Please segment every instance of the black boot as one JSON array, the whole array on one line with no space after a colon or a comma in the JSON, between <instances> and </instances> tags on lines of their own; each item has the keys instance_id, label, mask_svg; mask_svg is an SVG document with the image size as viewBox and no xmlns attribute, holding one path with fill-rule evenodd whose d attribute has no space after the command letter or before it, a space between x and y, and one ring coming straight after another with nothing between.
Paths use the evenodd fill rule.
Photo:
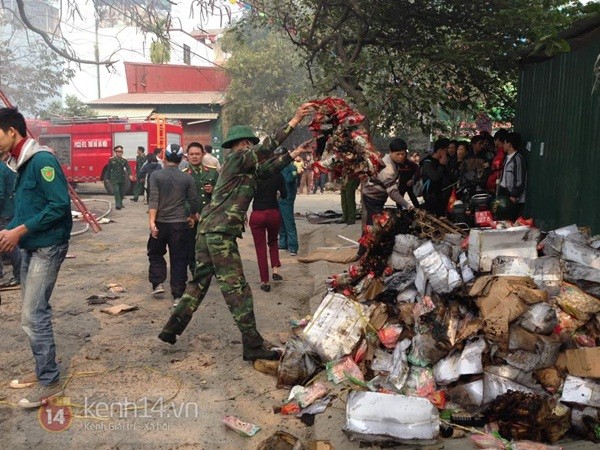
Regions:
<instances>
[{"instance_id":1,"label":"black boot","mask_svg":"<svg viewBox=\"0 0 600 450\"><path fill-rule=\"evenodd\" d=\"M175 334L170 332L161 331L158 336L159 339L164 342L173 345L176 343L177 338Z\"/></svg>"},{"instance_id":2,"label":"black boot","mask_svg":"<svg viewBox=\"0 0 600 450\"><path fill-rule=\"evenodd\" d=\"M159 335L159 339L172 345L176 343L176 335L181 335L191 320L192 316L192 312L184 307L178 311L177 308L170 317L167 323Z\"/></svg>"},{"instance_id":3,"label":"black boot","mask_svg":"<svg viewBox=\"0 0 600 450\"><path fill-rule=\"evenodd\" d=\"M260 335L258 333L248 336L242 336L243 350L243 361L254 361L259 359L268 360L279 360L281 355L280 351L273 350L270 345L268 345Z\"/></svg>"}]
</instances>

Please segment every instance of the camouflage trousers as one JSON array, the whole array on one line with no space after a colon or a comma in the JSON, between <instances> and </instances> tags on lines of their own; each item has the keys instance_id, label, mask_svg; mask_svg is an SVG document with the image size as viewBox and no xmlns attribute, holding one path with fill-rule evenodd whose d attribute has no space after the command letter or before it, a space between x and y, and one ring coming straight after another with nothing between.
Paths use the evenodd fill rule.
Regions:
<instances>
[{"instance_id":1,"label":"camouflage trousers","mask_svg":"<svg viewBox=\"0 0 600 450\"><path fill-rule=\"evenodd\" d=\"M253 298L251 290L245 278L236 238L227 234L217 233L197 234L195 250L196 262L193 280L187 284L186 290L163 329L164 332L180 335L185 329L203 300L210 285L213 276L215 276L227 305L233 318L241 333L244 344L253 347L262 345L263 340L256 328L256 323L253 305Z\"/></svg>"}]
</instances>

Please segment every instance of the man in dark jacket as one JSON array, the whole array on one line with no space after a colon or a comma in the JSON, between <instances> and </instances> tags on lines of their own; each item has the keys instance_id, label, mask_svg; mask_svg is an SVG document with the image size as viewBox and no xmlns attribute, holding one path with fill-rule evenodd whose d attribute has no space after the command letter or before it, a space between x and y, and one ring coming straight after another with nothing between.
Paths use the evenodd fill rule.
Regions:
<instances>
[{"instance_id":1,"label":"man in dark jacket","mask_svg":"<svg viewBox=\"0 0 600 450\"><path fill-rule=\"evenodd\" d=\"M414 181L420 177L420 167L408 158L408 152L407 148L401 148L397 157L396 166L398 173L398 188L399 194L403 197L407 193L414 207L419 207L419 202L413 191ZM396 141L401 141L405 144L403 140L399 139L395 139L390 144L390 149L397 144ZM398 204L399 209L402 205Z\"/></svg>"},{"instance_id":2,"label":"man in dark jacket","mask_svg":"<svg viewBox=\"0 0 600 450\"><path fill-rule=\"evenodd\" d=\"M425 158L421 162L421 176L426 186L424 194L425 203L424 207L426 211L437 216L441 216L445 215L446 207L445 196L443 190L444 184L449 178L449 174L447 173L446 166L448 159L447 150L449 143L448 138L440 138L434 144L433 153Z\"/></svg>"},{"instance_id":3,"label":"man in dark jacket","mask_svg":"<svg viewBox=\"0 0 600 450\"><path fill-rule=\"evenodd\" d=\"M36 365L35 377L39 383L35 391L19 401L19 406L26 408L37 408L50 398L61 395L63 391L60 383L51 318L52 312L49 301L62 263L66 257L72 224L70 200L66 179L59 163L51 150L26 137L27 131L23 115L13 108L0 108L0 153L10 152L17 161L18 178L15 193L15 215L5 230L0 231L0 252L10 252L19 244L21 251L22 313L21 324L28 336ZM11 387L27 387L37 383L28 377L24 380L12 380Z\"/></svg>"},{"instance_id":4,"label":"man in dark jacket","mask_svg":"<svg viewBox=\"0 0 600 450\"><path fill-rule=\"evenodd\" d=\"M179 301L185 290L187 281L188 249L190 244L189 231L194 224L198 210L198 196L194 180L192 176L179 170L178 166L183 156L183 149L177 144L170 144L165 151L165 168L155 172L149 177L149 221L150 235L147 245L147 252L149 259L149 280L152 285L152 295L159 295L164 293L163 283L166 279L167 273L167 266L164 256L168 246L170 267L170 286L175 305ZM189 205L189 215L186 209L186 205Z\"/></svg>"},{"instance_id":5,"label":"man in dark jacket","mask_svg":"<svg viewBox=\"0 0 600 450\"><path fill-rule=\"evenodd\" d=\"M140 173L141 169L147 161L147 157L145 154L145 149L142 145L137 147L136 166L136 181L134 187L133 196L131 199L131 201L137 202L140 195L144 193L144 184L145 180L140 177Z\"/></svg>"}]
</instances>

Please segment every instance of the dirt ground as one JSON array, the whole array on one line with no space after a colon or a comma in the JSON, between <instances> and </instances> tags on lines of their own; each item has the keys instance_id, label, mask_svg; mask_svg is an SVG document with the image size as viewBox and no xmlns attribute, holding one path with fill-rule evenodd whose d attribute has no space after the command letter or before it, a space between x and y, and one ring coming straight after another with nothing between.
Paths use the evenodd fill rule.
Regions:
<instances>
[{"instance_id":1,"label":"dirt ground","mask_svg":"<svg viewBox=\"0 0 600 450\"><path fill-rule=\"evenodd\" d=\"M288 391L276 388L275 378L254 370L251 364L242 360L240 336L215 283L189 326L175 346L162 343L157 336L168 316L172 302L170 294L161 299L152 298L147 277L148 264L145 247L148 236L146 206L126 200L124 210L112 210L107 216L115 222L104 225L100 233L85 232L72 238L69 253L72 257L64 262L52 299L54 329L65 392L62 405L30 411L20 409L16 404L26 391L7 388L9 381L33 370L34 364L28 342L19 324L21 303L19 291L2 292L0 311L3 333L0 342L0 448L79 448L240 449L253 449L278 430L287 431L305 443L312 439L330 440L335 449L358 449L341 432L346 411L343 398L334 401L324 414L317 415L314 426L306 425L296 418L273 413L273 407L286 401ZM325 281L328 275L342 271L348 266L322 262L302 264L285 252L281 253L283 282L276 283L269 294L261 291L251 235L247 232L239 242L246 276L252 288L259 329L271 342L282 342L292 334L290 320L302 318L317 307L325 292ZM311 225L303 218L297 218L301 255L319 246L327 247L349 245L337 235L355 239L360 236L359 225ZM139 308L116 317L100 311L108 305L90 305L87 300L89 296L106 294L106 286L117 282L127 289L110 304L124 303ZM339 194L327 193L323 195L298 196L296 203L297 212L339 210ZM260 426L261 430L253 437L243 437L226 428L220 420L229 414ZM106 211L111 196L82 194L89 208L98 213ZM445 442L445 448L464 449L473 447L466 439ZM569 449L594 448L592 443L570 443Z\"/></svg>"},{"instance_id":2,"label":"dirt ground","mask_svg":"<svg viewBox=\"0 0 600 450\"><path fill-rule=\"evenodd\" d=\"M172 301L168 288L163 300L152 298L147 277L148 264L145 247L148 236L146 206L126 200L124 210L112 210L107 216L115 222L104 225L101 233L86 232L71 239L68 259L64 262L52 298L54 331L65 390L65 401L73 415L72 424L63 430L69 422L68 412L65 420L54 411L25 411L15 405L26 391L7 388L9 381L33 370L34 364L28 342L19 324L21 304L19 291L3 292L0 313L4 331L0 345L2 360L0 367L0 432L3 448L28 448L43 444L45 448L71 447L84 448L135 448L139 447L213 449L253 448L277 430L285 430L306 442L313 431L297 419L273 414L273 406L283 404L288 391L276 389L274 377L258 372L241 358L240 336L215 283L187 329L174 347L163 343L156 337L168 316ZM315 295L315 281L309 265L301 264L286 252L281 253L283 282L276 283L270 293L261 291L252 237L247 232L239 243L245 271L253 291L259 329L271 342L279 342L291 334L290 320L302 318L309 313L309 299ZM106 305L88 305L87 297L104 294L109 283L120 283L127 290L118 299L110 300L111 304L125 303L139 309L117 316L100 312ZM239 436L222 425L221 420L227 414L261 426L261 431L252 438ZM299 197L304 209L323 210L339 205L339 196L334 194ZM299 218L300 253L304 253L316 228ZM107 209L109 196L81 194L82 199L96 198L86 203L91 210L99 213ZM58 428L58 432L49 432L47 423ZM338 240L334 245L346 245Z\"/></svg>"}]
</instances>

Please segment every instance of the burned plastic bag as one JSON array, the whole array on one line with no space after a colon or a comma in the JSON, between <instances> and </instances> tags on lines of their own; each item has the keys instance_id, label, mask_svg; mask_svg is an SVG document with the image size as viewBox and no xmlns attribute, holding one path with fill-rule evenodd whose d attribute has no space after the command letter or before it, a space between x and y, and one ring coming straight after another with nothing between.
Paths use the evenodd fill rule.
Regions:
<instances>
[{"instance_id":1,"label":"burned plastic bag","mask_svg":"<svg viewBox=\"0 0 600 450\"><path fill-rule=\"evenodd\" d=\"M291 388L296 385L301 385L314 374L319 365L319 357L311 348L308 344L301 340L296 338L292 338L287 341L284 352L279 365L277 376L277 388Z\"/></svg>"}]
</instances>

